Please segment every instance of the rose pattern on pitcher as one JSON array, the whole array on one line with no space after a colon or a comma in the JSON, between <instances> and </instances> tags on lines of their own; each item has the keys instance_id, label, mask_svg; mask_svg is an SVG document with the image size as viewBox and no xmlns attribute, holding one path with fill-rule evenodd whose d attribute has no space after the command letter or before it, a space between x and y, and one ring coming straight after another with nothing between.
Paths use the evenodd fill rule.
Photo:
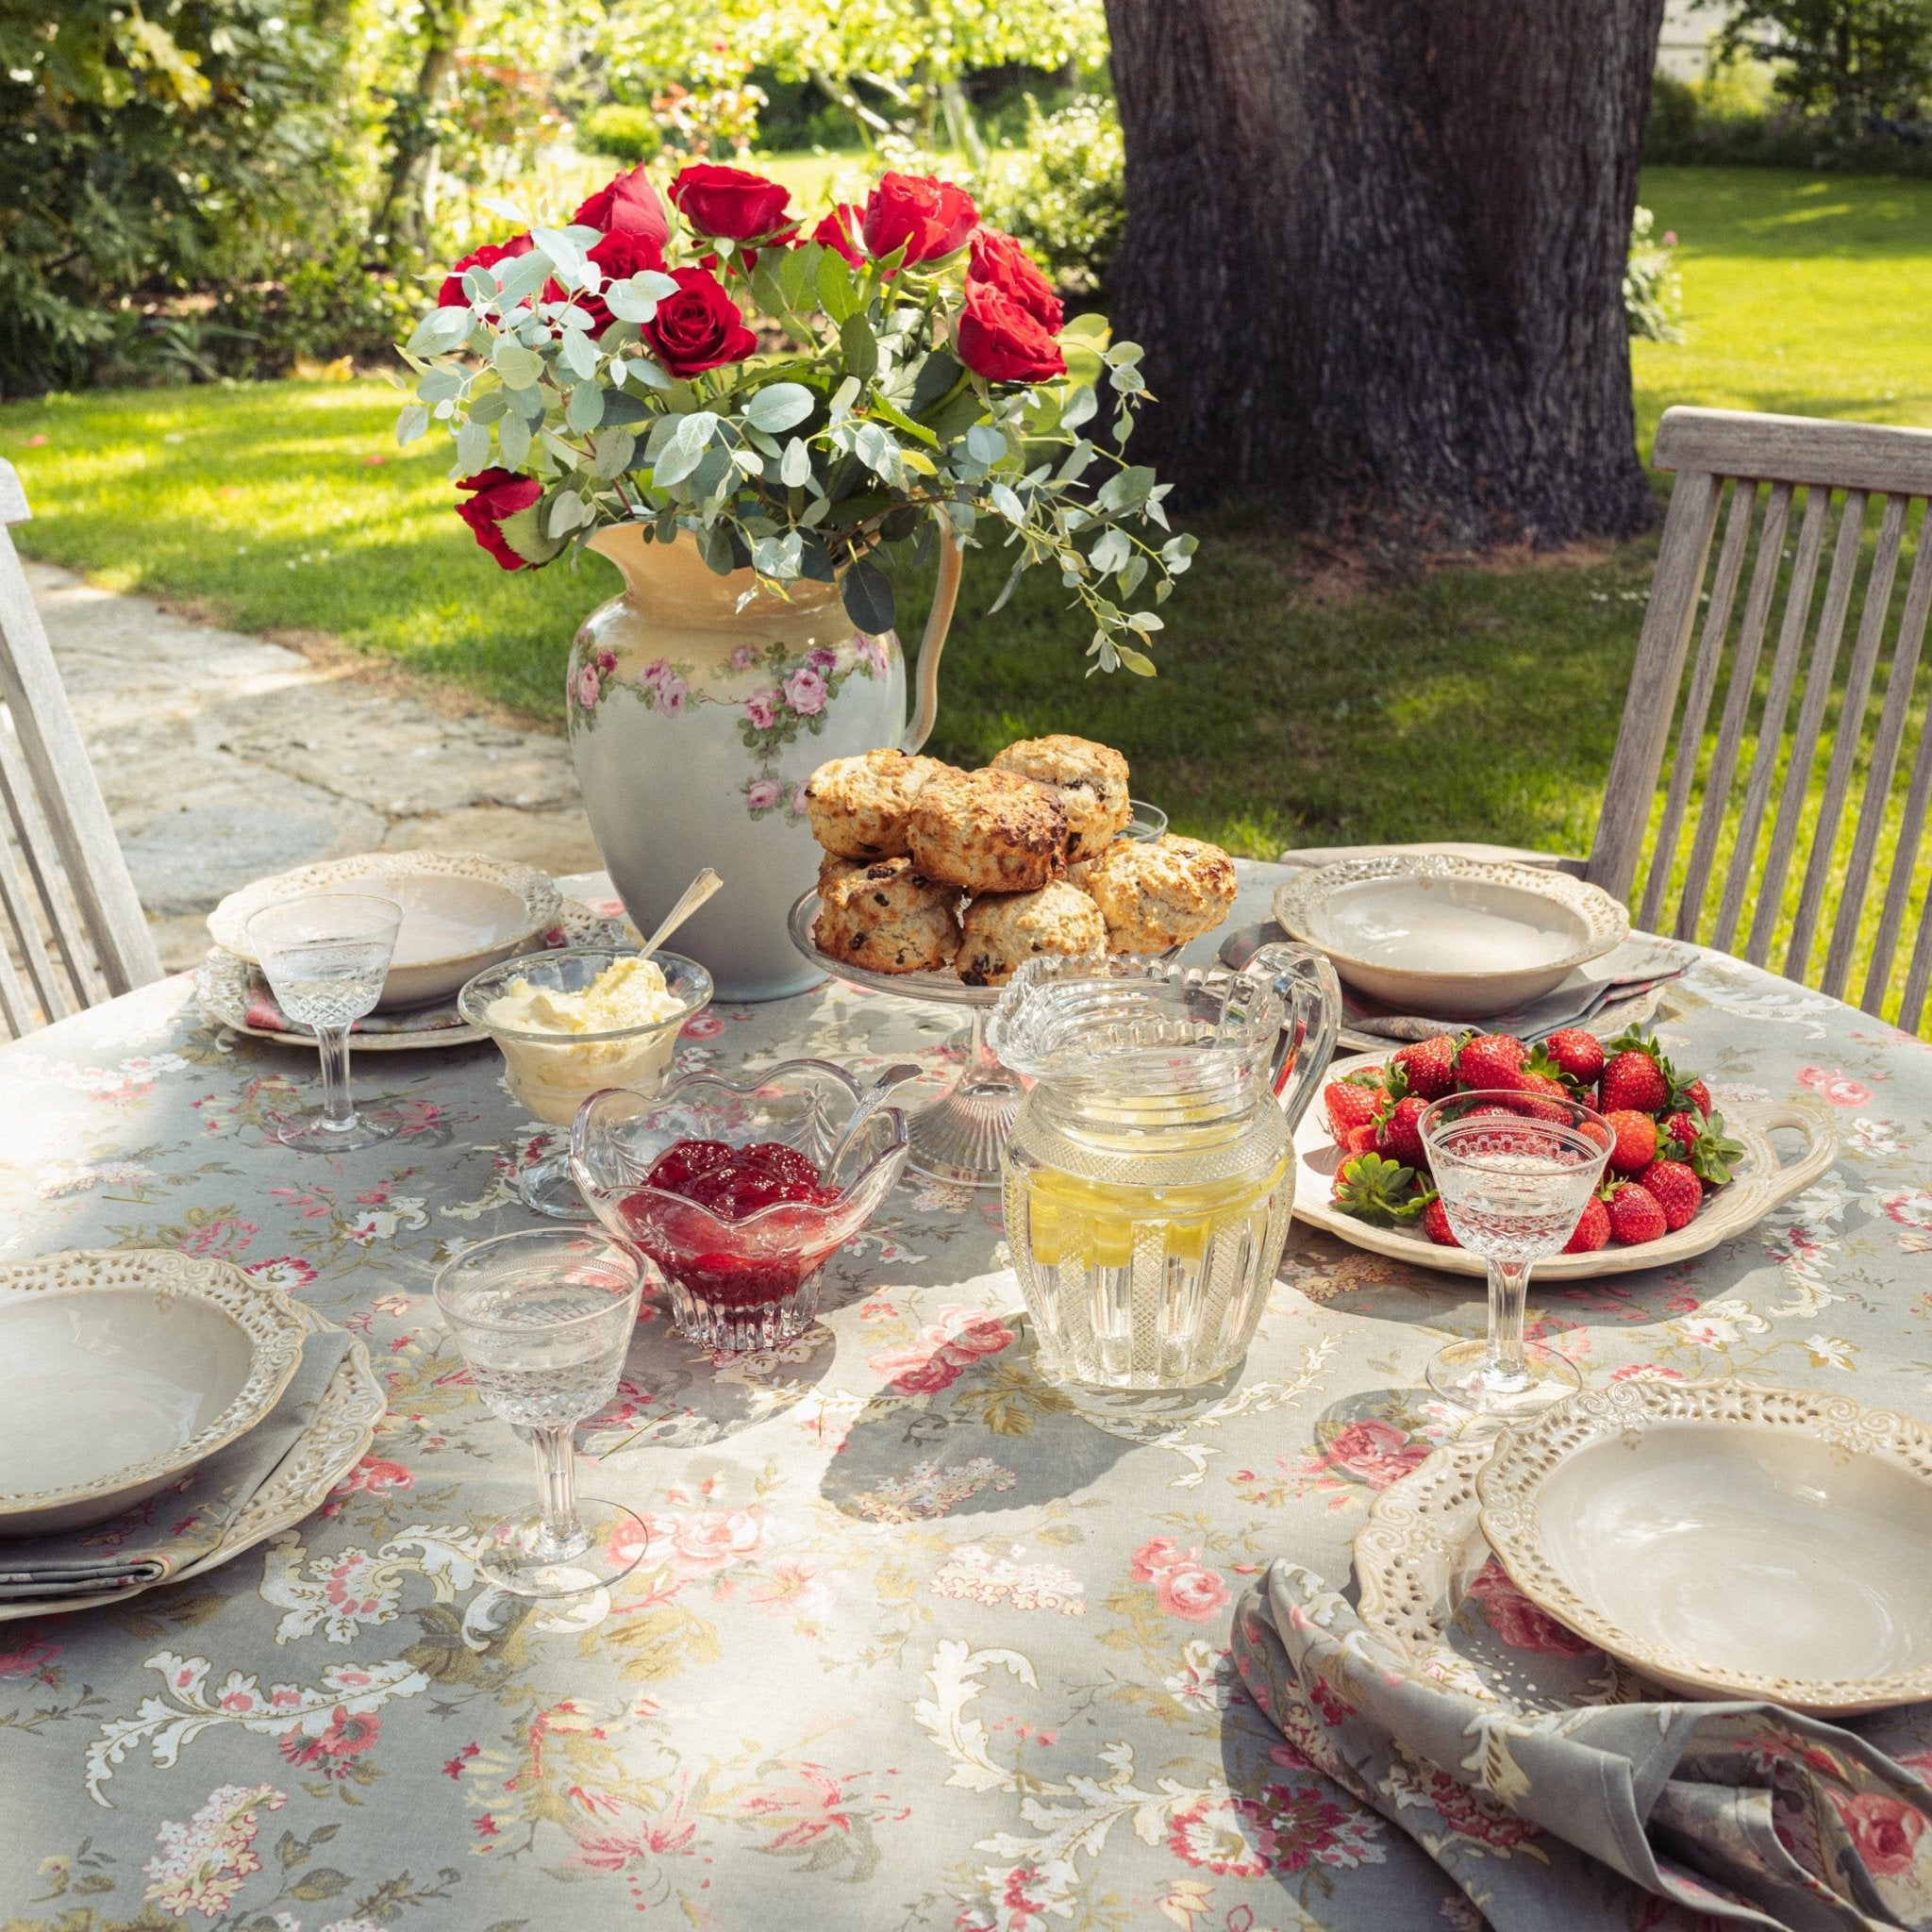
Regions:
<instances>
[{"instance_id":1,"label":"rose pattern on pitcher","mask_svg":"<svg viewBox=\"0 0 1932 1932\"><path fill-rule=\"evenodd\" d=\"M798 655L783 642L735 647L723 669L734 682L713 684L691 663L652 658L627 682L618 676L619 658L607 647L585 658L568 681L568 703L588 727L616 691L626 691L650 711L675 719L691 707L720 706L737 709L739 737L750 756L752 770L740 788L748 816L757 821L780 812L788 824L804 821L804 777L786 778L779 769L785 753L801 740L823 733L830 708L850 676L880 681L890 675L890 659L883 641L855 631L835 646L816 645ZM740 688L748 676L756 681L748 691Z\"/></svg>"}]
</instances>

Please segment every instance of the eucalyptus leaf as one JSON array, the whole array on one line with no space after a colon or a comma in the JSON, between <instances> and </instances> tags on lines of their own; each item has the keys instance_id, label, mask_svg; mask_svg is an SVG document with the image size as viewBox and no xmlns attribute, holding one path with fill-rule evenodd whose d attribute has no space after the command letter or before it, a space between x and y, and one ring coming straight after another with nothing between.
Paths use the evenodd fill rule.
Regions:
<instances>
[{"instance_id":1,"label":"eucalyptus leaf","mask_svg":"<svg viewBox=\"0 0 1932 1932\"><path fill-rule=\"evenodd\" d=\"M1023 558L1019 562L1015 563L1009 573L999 594L989 609L988 615L996 613L1007 605L1017 587L1026 567L1025 561Z\"/></svg>"},{"instance_id":2,"label":"eucalyptus leaf","mask_svg":"<svg viewBox=\"0 0 1932 1932\"><path fill-rule=\"evenodd\" d=\"M1108 342L1110 333L1110 325L1105 314L1091 310L1075 316L1067 322L1060 333L1060 339L1063 348L1069 337L1086 342L1096 342L1103 346Z\"/></svg>"},{"instance_id":3,"label":"eucalyptus leaf","mask_svg":"<svg viewBox=\"0 0 1932 1932\"><path fill-rule=\"evenodd\" d=\"M553 539L560 539L573 530L589 524L592 519L592 513L582 498L573 491L564 491L552 501L546 525L546 534Z\"/></svg>"},{"instance_id":4,"label":"eucalyptus leaf","mask_svg":"<svg viewBox=\"0 0 1932 1932\"><path fill-rule=\"evenodd\" d=\"M605 394L603 421L604 425L639 424L655 414L642 400L619 390L606 390Z\"/></svg>"},{"instance_id":5,"label":"eucalyptus leaf","mask_svg":"<svg viewBox=\"0 0 1932 1932\"><path fill-rule=\"evenodd\" d=\"M1132 554L1130 540L1123 530L1108 527L1094 542L1089 554L1089 559L1094 571L1104 575L1119 570Z\"/></svg>"},{"instance_id":6,"label":"eucalyptus leaf","mask_svg":"<svg viewBox=\"0 0 1932 1932\"><path fill-rule=\"evenodd\" d=\"M549 257L557 271L558 279L570 286L580 286L579 279L589 265L584 252L569 235L558 229L537 226L530 231L537 247Z\"/></svg>"},{"instance_id":7,"label":"eucalyptus leaf","mask_svg":"<svg viewBox=\"0 0 1932 1932\"><path fill-rule=\"evenodd\" d=\"M1136 675L1150 677L1157 675L1157 667L1153 659L1141 652L1123 642L1116 642L1115 649L1120 662Z\"/></svg>"},{"instance_id":8,"label":"eucalyptus leaf","mask_svg":"<svg viewBox=\"0 0 1932 1932\"><path fill-rule=\"evenodd\" d=\"M564 418L573 430L582 433L594 429L602 423L604 411L604 393L595 382L584 381L577 384L571 390Z\"/></svg>"},{"instance_id":9,"label":"eucalyptus leaf","mask_svg":"<svg viewBox=\"0 0 1932 1932\"><path fill-rule=\"evenodd\" d=\"M874 563L862 558L850 565L842 586L842 602L847 614L859 631L875 637L892 629L896 621L895 603L891 580Z\"/></svg>"},{"instance_id":10,"label":"eucalyptus leaf","mask_svg":"<svg viewBox=\"0 0 1932 1932\"><path fill-rule=\"evenodd\" d=\"M1025 510L1016 493L1006 483L995 483L990 492L991 502L999 514L1017 526L1025 522Z\"/></svg>"},{"instance_id":11,"label":"eucalyptus leaf","mask_svg":"<svg viewBox=\"0 0 1932 1932\"><path fill-rule=\"evenodd\" d=\"M1137 553L1129 558L1128 562L1119 571L1117 580L1119 593L1123 598L1131 596L1144 579L1149 566L1147 558L1142 554Z\"/></svg>"},{"instance_id":12,"label":"eucalyptus leaf","mask_svg":"<svg viewBox=\"0 0 1932 1932\"><path fill-rule=\"evenodd\" d=\"M712 525L695 533L700 554L707 566L717 575L728 575L737 565L728 531L721 525Z\"/></svg>"},{"instance_id":13,"label":"eucalyptus leaf","mask_svg":"<svg viewBox=\"0 0 1932 1932\"><path fill-rule=\"evenodd\" d=\"M636 276L613 281L602 297L612 315L621 321L635 324L648 323L655 318L660 295L641 286L645 280L644 274Z\"/></svg>"},{"instance_id":14,"label":"eucalyptus leaf","mask_svg":"<svg viewBox=\"0 0 1932 1932\"><path fill-rule=\"evenodd\" d=\"M621 474L627 469L635 453L636 438L630 429L619 426L607 426L598 431L593 443L593 473L601 479L608 480Z\"/></svg>"},{"instance_id":15,"label":"eucalyptus leaf","mask_svg":"<svg viewBox=\"0 0 1932 1932\"><path fill-rule=\"evenodd\" d=\"M542 358L508 336L497 339L491 357L493 366L508 387L518 390L527 389L538 381L543 371Z\"/></svg>"},{"instance_id":16,"label":"eucalyptus leaf","mask_svg":"<svg viewBox=\"0 0 1932 1932\"><path fill-rule=\"evenodd\" d=\"M748 399L742 412L747 423L760 431L774 433L791 428L802 423L812 413L817 398L806 385L791 382L777 382L760 389Z\"/></svg>"},{"instance_id":17,"label":"eucalyptus leaf","mask_svg":"<svg viewBox=\"0 0 1932 1932\"><path fill-rule=\"evenodd\" d=\"M598 358L596 347L590 338L580 330L565 329L558 345L559 358L568 370L580 379L588 379L594 375L597 367Z\"/></svg>"},{"instance_id":18,"label":"eucalyptus leaf","mask_svg":"<svg viewBox=\"0 0 1932 1932\"><path fill-rule=\"evenodd\" d=\"M823 541L810 531L802 533L798 574L808 580L829 583L836 581L837 573Z\"/></svg>"},{"instance_id":19,"label":"eucalyptus leaf","mask_svg":"<svg viewBox=\"0 0 1932 1932\"><path fill-rule=\"evenodd\" d=\"M1059 426L1063 429L1074 429L1089 421L1097 413L1098 403L1094 389L1089 384L1080 384L1069 394L1060 412Z\"/></svg>"},{"instance_id":20,"label":"eucalyptus leaf","mask_svg":"<svg viewBox=\"0 0 1932 1932\"><path fill-rule=\"evenodd\" d=\"M401 409L397 421L395 433L398 445L406 445L426 435L429 421L427 408L419 404L411 404Z\"/></svg>"},{"instance_id":21,"label":"eucalyptus leaf","mask_svg":"<svg viewBox=\"0 0 1932 1932\"><path fill-rule=\"evenodd\" d=\"M420 401L430 406L453 399L460 393L463 386L462 375L455 369L441 367L432 369L419 379L415 392Z\"/></svg>"},{"instance_id":22,"label":"eucalyptus leaf","mask_svg":"<svg viewBox=\"0 0 1932 1932\"><path fill-rule=\"evenodd\" d=\"M496 306L503 309L513 309L540 289L551 274L553 265L548 256L540 249L511 260L499 263L492 273L502 278Z\"/></svg>"},{"instance_id":23,"label":"eucalyptus leaf","mask_svg":"<svg viewBox=\"0 0 1932 1932\"><path fill-rule=\"evenodd\" d=\"M459 475L465 476L473 475L488 467L491 439L489 425L473 420L460 426L456 441L456 461Z\"/></svg>"},{"instance_id":24,"label":"eucalyptus leaf","mask_svg":"<svg viewBox=\"0 0 1932 1932\"><path fill-rule=\"evenodd\" d=\"M840 324L841 350L848 372L864 381L876 374L879 364L878 342L863 312L853 312Z\"/></svg>"},{"instance_id":25,"label":"eucalyptus leaf","mask_svg":"<svg viewBox=\"0 0 1932 1932\"><path fill-rule=\"evenodd\" d=\"M513 470L522 468L528 456L531 441L530 424L522 415L511 413L504 416L497 427L497 440L505 466Z\"/></svg>"},{"instance_id":26,"label":"eucalyptus leaf","mask_svg":"<svg viewBox=\"0 0 1932 1932\"><path fill-rule=\"evenodd\" d=\"M910 412L920 415L930 409L953 390L964 372L958 361L945 351L936 349L926 356L919 366L910 395Z\"/></svg>"},{"instance_id":27,"label":"eucalyptus leaf","mask_svg":"<svg viewBox=\"0 0 1932 1932\"><path fill-rule=\"evenodd\" d=\"M700 501L716 495L727 485L735 471L732 453L722 447L714 445L705 451L691 476L691 484L694 496Z\"/></svg>"},{"instance_id":28,"label":"eucalyptus leaf","mask_svg":"<svg viewBox=\"0 0 1932 1932\"><path fill-rule=\"evenodd\" d=\"M427 356L446 353L460 344L468 335L473 319L468 307L453 305L433 309L420 322L408 340L408 346L411 353Z\"/></svg>"},{"instance_id":29,"label":"eucalyptus leaf","mask_svg":"<svg viewBox=\"0 0 1932 1932\"><path fill-rule=\"evenodd\" d=\"M997 463L1007 455L1006 440L999 430L986 423L975 423L967 430L965 439L967 453L975 461L988 466Z\"/></svg>"},{"instance_id":30,"label":"eucalyptus leaf","mask_svg":"<svg viewBox=\"0 0 1932 1932\"><path fill-rule=\"evenodd\" d=\"M666 489L692 475L703 458L719 419L710 411L698 411L670 420L676 425L653 459L654 482ZM657 444L658 435L655 427L651 441Z\"/></svg>"},{"instance_id":31,"label":"eucalyptus leaf","mask_svg":"<svg viewBox=\"0 0 1932 1932\"><path fill-rule=\"evenodd\" d=\"M625 365L628 377L649 388L659 391L666 391L675 387L675 379L656 362L646 358L633 356Z\"/></svg>"}]
</instances>

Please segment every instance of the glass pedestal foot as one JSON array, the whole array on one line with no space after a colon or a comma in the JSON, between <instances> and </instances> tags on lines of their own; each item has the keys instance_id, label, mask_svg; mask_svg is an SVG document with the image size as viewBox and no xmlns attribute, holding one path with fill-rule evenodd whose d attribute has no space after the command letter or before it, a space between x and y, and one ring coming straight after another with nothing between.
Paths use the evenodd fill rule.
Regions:
<instances>
[{"instance_id":1,"label":"glass pedestal foot","mask_svg":"<svg viewBox=\"0 0 1932 1932\"><path fill-rule=\"evenodd\" d=\"M567 1149L551 1154L522 1171L517 1175L517 1195L527 1209L553 1220L589 1223L594 1219L569 1171Z\"/></svg>"},{"instance_id":2,"label":"glass pedestal foot","mask_svg":"<svg viewBox=\"0 0 1932 1932\"><path fill-rule=\"evenodd\" d=\"M997 1189L1002 1183L1002 1160L1024 1093L1023 1084L993 1057L986 1045L983 1012L975 1008L972 1017L965 1068L959 1082L939 1102L913 1117L908 1125L908 1166L919 1174L953 1186Z\"/></svg>"},{"instance_id":3,"label":"glass pedestal foot","mask_svg":"<svg viewBox=\"0 0 1932 1932\"><path fill-rule=\"evenodd\" d=\"M575 1509L584 1534L559 1548L546 1537L541 1516L507 1520L491 1526L478 1566L486 1580L511 1595L533 1598L577 1597L607 1587L629 1574L641 1562L649 1532L634 1511L601 1499L578 1497Z\"/></svg>"},{"instance_id":4,"label":"glass pedestal foot","mask_svg":"<svg viewBox=\"0 0 1932 1932\"><path fill-rule=\"evenodd\" d=\"M1518 1374L1501 1374L1487 1337L1445 1346L1428 1364L1425 1379L1437 1393L1480 1418L1494 1418L1505 1423L1534 1415L1582 1388L1582 1375L1569 1361L1541 1347L1524 1344Z\"/></svg>"}]
</instances>

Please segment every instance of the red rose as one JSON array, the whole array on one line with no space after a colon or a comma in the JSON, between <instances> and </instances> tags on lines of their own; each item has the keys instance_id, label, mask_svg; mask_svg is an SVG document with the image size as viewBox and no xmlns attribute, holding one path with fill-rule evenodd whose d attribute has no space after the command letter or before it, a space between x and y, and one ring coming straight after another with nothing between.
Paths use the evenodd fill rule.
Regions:
<instances>
[{"instance_id":1,"label":"red rose","mask_svg":"<svg viewBox=\"0 0 1932 1932\"><path fill-rule=\"evenodd\" d=\"M659 301L654 320L641 327L641 334L667 371L676 377L690 377L725 363L742 360L758 351L758 337L744 324L737 304L714 275L701 268L688 267L671 271L678 291Z\"/></svg>"},{"instance_id":2,"label":"red rose","mask_svg":"<svg viewBox=\"0 0 1932 1932\"><path fill-rule=\"evenodd\" d=\"M587 250L588 258L602 270L606 285L643 271L664 268L662 249L654 239L638 230L614 229ZM611 312L600 296L579 291L574 293L575 304L591 317L591 333L600 333L612 320ZM573 294L554 278L546 281L542 292L545 301L562 301Z\"/></svg>"},{"instance_id":3,"label":"red rose","mask_svg":"<svg viewBox=\"0 0 1932 1932\"><path fill-rule=\"evenodd\" d=\"M965 305L956 326L956 352L970 370L991 381L1037 382L1065 374L1065 358L1050 332L1032 314L990 281L968 280L965 291Z\"/></svg>"},{"instance_id":4,"label":"red rose","mask_svg":"<svg viewBox=\"0 0 1932 1932\"><path fill-rule=\"evenodd\" d=\"M838 205L822 218L812 232L811 240L832 249L842 257L855 268L862 266L865 258L858 241L862 222L861 210L853 204L845 203Z\"/></svg>"},{"instance_id":5,"label":"red rose","mask_svg":"<svg viewBox=\"0 0 1932 1932\"><path fill-rule=\"evenodd\" d=\"M669 221L656 189L650 181L645 167L641 164L614 177L607 186L584 201L573 215L573 224L597 228L607 234L620 229L649 237L661 248L669 236Z\"/></svg>"},{"instance_id":6,"label":"red rose","mask_svg":"<svg viewBox=\"0 0 1932 1932\"><path fill-rule=\"evenodd\" d=\"M914 177L889 170L869 196L862 216L862 236L873 258L888 257L904 245L907 266L949 255L963 245L978 221L977 208L964 190L930 177Z\"/></svg>"},{"instance_id":7,"label":"red rose","mask_svg":"<svg viewBox=\"0 0 1932 1932\"><path fill-rule=\"evenodd\" d=\"M972 235L969 277L991 284L1031 315L1050 333L1058 333L1064 322L1063 308L1048 281L1013 236L981 225Z\"/></svg>"},{"instance_id":8,"label":"red rose","mask_svg":"<svg viewBox=\"0 0 1932 1932\"><path fill-rule=\"evenodd\" d=\"M529 252L534 244L528 233L518 233L503 244L487 243L457 261L441 285L438 298L438 307L468 306L469 298L462 286L463 273L471 267L492 267L501 261L520 257Z\"/></svg>"},{"instance_id":9,"label":"red rose","mask_svg":"<svg viewBox=\"0 0 1932 1932\"><path fill-rule=\"evenodd\" d=\"M540 501L542 487L536 479L519 475L496 466L459 481L457 488L476 492L469 500L457 503L457 512L472 529L479 542L505 570L527 568L525 561L504 541L499 526L508 518Z\"/></svg>"},{"instance_id":10,"label":"red rose","mask_svg":"<svg viewBox=\"0 0 1932 1932\"><path fill-rule=\"evenodd\" d=\"M682 169L671 186L669 197L696 231L706 236L743 242L768 237L784 225L790 194L786 188L754 173L722 165L696 162Z\"/></svg>"}]
</instances>

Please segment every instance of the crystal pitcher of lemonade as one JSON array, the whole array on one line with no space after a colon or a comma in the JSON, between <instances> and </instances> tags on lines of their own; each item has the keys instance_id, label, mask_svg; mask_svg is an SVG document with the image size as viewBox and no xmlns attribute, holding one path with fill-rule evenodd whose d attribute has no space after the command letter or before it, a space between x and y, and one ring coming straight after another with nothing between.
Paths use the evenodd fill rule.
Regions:
<instances>
[{"instance_id":1,"label":"crystal pitcher of lemonade","mask_svg":"<svg viewBox=\"0 0 1932 1932\"><path fill-rule=\"evenodd\" d=\"M1286 1238L1294 1196L1292 1133L1334 1051L1341 1004L1333 966L1307 946L1266 945L1240 974L1129 958L1030 959L1015 973L991 1019L988 1042L1004 1064L1036 1082L1021 1106L1003 1168L1007 1234L1045 1372L1066 1381L1124 1389L1181 1389L1219 1378L1241 1361L1261 1315Z\"/></svg>"}]
</instances>

